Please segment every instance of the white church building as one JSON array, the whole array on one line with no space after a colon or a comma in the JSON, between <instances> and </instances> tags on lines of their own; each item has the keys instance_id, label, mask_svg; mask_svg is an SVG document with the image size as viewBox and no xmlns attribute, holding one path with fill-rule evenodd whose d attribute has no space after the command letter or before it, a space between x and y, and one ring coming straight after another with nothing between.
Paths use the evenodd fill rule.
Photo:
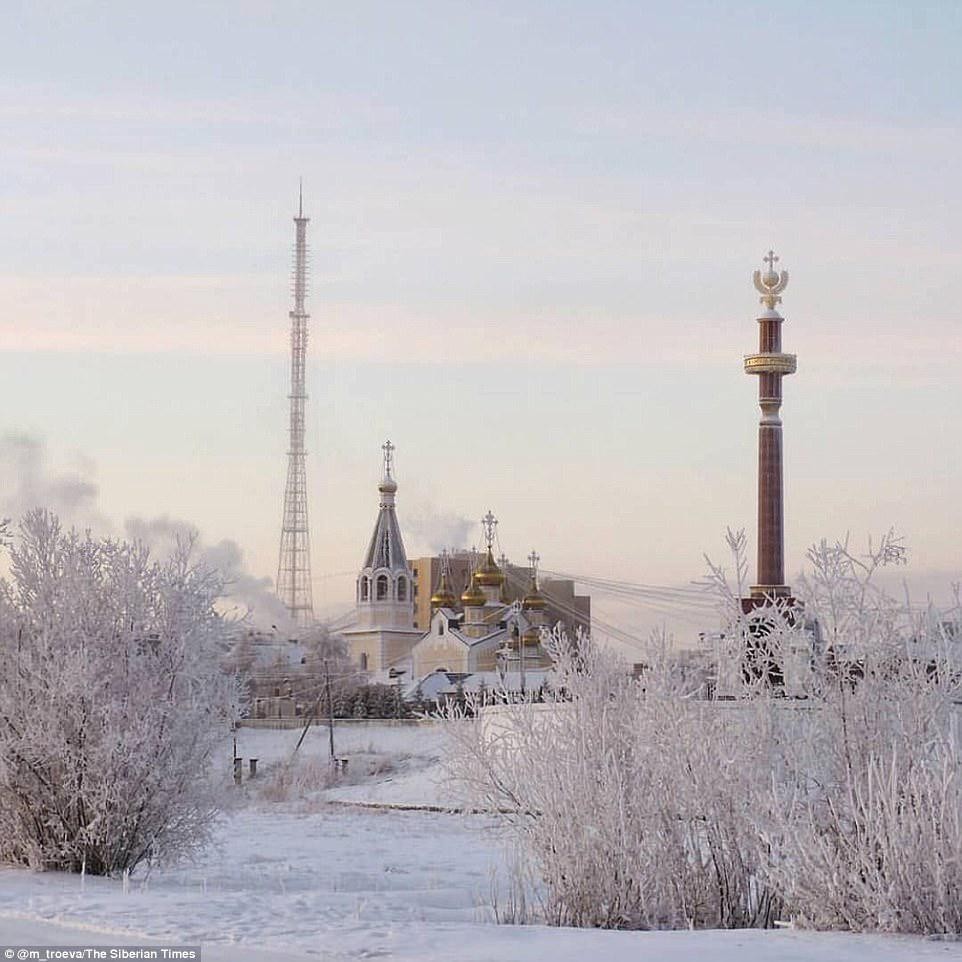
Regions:
<instances>
[{"instance_id":1,"label":"white church building","mask_svg":"<svg viewBox=\"0 0 962 962\"><path fill-rule=\"evenodd\" d=\"M354 625L343 632L352 660L362 670L386 677L390 672L403 673L407 684L414 684L434 672L470 673L500 670L539 669L551 664L539 641L546 618L546 599L537 586L536 555L532 554L531 583L521 601L511 605L504 599L505 575L494 559L492 548L497 521L490 511L482 523L487 547L480 557L460 600L451 589L447 567L442 563L440 578L431 595L432 618L426 630L415 627L414 574L408 562L396 512L395 500L398 487L392 472L394 445L389 441L384 444L384 474L378 485L380 509L356 584L356 616Z\"/></svg>"}]
</instances>

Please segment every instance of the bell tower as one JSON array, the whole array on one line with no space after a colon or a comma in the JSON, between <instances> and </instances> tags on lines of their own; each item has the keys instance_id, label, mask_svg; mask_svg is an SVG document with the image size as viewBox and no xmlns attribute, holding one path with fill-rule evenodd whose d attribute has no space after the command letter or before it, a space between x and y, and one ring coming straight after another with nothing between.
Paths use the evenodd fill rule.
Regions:
<instances>
[{"instance_id":1,"label":"bell tower","mask_svg":"<svg viewBox=\"0 0 962 962\"><path fill-rule=\"evenodd\" d=\"M414 612L412 576L408 563L395 509L395 499L398 486L393 476L393 455L396 448L389 439L382 447L384 458L383 476L378 485L379 509L376 522L357 583L358 624L363 626L393 628L412 628Z\"/></svg>"},{"instance_id":2,"label":"bell tower","mask_svg":"<svg viewBox=\"0 0 962 962\"><path fill-rule=\"evenodd\" d=\"M422 633L414 627L414 587L413 574L407 559L395 507L398 486L394 476L394 444L389 440L382 445L383 459L383 474L378 484L379 502L378 514L356 584L356 624L343 632L361 669L375 671L396 668L409 652Z\"/></svg>"}]
</instances>

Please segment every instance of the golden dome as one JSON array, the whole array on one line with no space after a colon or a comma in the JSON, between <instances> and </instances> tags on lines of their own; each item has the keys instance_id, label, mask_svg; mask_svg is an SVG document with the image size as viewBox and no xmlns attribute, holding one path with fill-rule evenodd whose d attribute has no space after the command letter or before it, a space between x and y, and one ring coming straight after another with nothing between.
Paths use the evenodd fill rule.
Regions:
<instances>
[{"instance_id":1,"label":"golden dome","mask_svg":"<svg viewBox=\"0 0 962 962\"><path fill-rule=\"evenodd\" d=\"M533 583L524 597L522 601L522 609L526 611L543 611L547 605L547 600L541 593L536 584Z\"/></svg>"},{"instance_id":2,"label":"golden dome","mask_svg":"<svg viewBox=\"0 0 962 962\"><path fill-rule=\"evenodd\" d=\"M485 557L481 564L475 572L475 577L478 584L484 586L490 586L494 587L503 585L505 578L503 573L495 561L490 546L489 546Z\"/></svg>"},{"instance_id":3,"label":"golden dome","mask_svg":"<svg viewBox=\"0 0 962 962\"><path fill-rule=\"evenodd\" d=\"M447 580L447 571L442 571L440 582L437 589L430 599L432 608L449 607L453 607L457 601L455 594L451 590Z\"/></svg>"},{"instance_id":4,"label":"golden dome","mask_svg":"<svg viewBox=\"0 0 962 962\"><path fill-rule=\"evenodd\" d=\"M472 575L469 585L461 596L461 603L468 607L479 607L484 606L487 600L485 595L478 584L478 571Z\"/></svg>"}]
</instances>

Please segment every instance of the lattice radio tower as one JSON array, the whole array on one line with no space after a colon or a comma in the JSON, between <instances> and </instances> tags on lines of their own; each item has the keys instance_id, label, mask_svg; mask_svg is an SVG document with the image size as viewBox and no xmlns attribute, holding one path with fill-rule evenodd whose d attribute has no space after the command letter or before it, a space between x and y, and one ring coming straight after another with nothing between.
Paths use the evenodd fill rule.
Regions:
<instances>
[{"instance_id":1,"label":"lattice radio tower","mask_svg":"<svg viewBox=\"0 0 962 962\"><path fill-rule=\"evenodd\" d=\"M292 277L293 283L294 308L289 314L291 321L291 375L288 467L281 534L277 582L277 592L295 625L303 627L312 624L314 619L312 596L306 474L306 455L304 444L306 394L305 385L305 370L309 315L305 309L308 270L306 231L309 219L303 215L302 190L299 190L299 212L295 217L295 245Z\"/></svg>"}]
</instances>

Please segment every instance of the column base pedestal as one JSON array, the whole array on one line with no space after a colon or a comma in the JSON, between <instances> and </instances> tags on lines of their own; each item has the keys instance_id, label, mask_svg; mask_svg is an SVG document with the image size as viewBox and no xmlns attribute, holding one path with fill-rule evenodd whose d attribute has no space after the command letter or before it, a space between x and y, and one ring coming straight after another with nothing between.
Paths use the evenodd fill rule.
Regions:
<instances>
[{"instance_id":1,"label":"column base pedestal","mask_svg":"<svg viewBox=\"0 0 962 962\"><path fill-rule=\"evenodd\" d=\"M750 586L751 593L750 597L740 599L743 613L747 614L755 609L774 602L778 602L793 609L798 603L792 596L790 587L786 585L765 585L763 586Z\"/></svg>"}]
</instances>

